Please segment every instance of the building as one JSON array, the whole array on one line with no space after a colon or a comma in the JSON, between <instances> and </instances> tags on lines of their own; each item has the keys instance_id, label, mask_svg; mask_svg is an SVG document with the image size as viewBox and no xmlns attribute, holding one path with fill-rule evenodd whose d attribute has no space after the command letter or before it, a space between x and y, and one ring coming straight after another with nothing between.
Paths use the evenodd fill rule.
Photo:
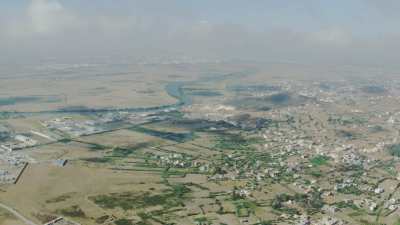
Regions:
<instances>
[{"instance_id":1,"label":"building","mask_svg":"<svg viewBox=\"0 0 400 225\"><path fill-rule=\"evenodd\" d=\"M66 159L58 159L53 162L54 164L55 165L61 167L63 167L67 164L68 160Z\"/></svg>"}]
</instances>

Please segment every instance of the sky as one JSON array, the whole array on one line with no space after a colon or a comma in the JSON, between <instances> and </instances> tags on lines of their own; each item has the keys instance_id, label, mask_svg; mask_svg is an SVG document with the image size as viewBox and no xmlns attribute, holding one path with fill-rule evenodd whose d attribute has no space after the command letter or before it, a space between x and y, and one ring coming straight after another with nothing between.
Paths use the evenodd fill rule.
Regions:
<instances>
[{"instance_id":1,"label":"sky","mask_svg":"<svg viewBox=\"0 0 400 225\"><path fill-rule=\"evenodd\" d=\"M237 59L267 61L284 61L308 63L396 65L398 61L400 48L400 0L306 0L302 1L284 0L95 0L1 0L0 6L0 62L6 63L17 62L32 62L50 59L61 60L80 60L94 58L188 57L203 59Z\"/></svg>"}]
</instances>

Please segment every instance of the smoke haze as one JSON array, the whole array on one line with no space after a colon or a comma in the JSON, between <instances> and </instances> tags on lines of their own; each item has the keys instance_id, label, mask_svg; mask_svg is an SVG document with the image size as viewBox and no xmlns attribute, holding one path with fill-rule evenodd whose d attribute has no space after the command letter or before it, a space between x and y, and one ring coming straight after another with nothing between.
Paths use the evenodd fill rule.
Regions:
<instances>
[{"instance_id":1,"label":"smoke haze","mask_svg":"<svg viewBox=\"0 0 400 225\"><path fill-rule=\"evenodd\" d=\"M400 50L399 41L400 2L394 0L374 1L370 0L308 1L288 1L256 0L252 1L226 0L215 1L173 0L169 1L155 0L86 1L70 0L23 0L19 1L1 1L0 6L0 49L2 53L0 60L4 62L33 61L52 58L62 60L108 56L129 57L184 57L219 59L234 59L301 62L310 63L358 64L396 65Z\"/></svg>"}]
</instances>

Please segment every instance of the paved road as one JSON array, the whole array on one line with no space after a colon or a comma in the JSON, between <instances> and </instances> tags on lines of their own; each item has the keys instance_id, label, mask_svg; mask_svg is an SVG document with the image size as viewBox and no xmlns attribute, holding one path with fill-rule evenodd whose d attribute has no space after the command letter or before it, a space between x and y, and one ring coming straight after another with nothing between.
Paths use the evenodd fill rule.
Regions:
<instances>
[{"instance_id":1,"label":"paved road","mask_svg":"<svg viewBox=\"0 0 400 225\"><path fill-rule=\"evenodd\" d=\"M0 204L0 208L2 208L8 211L20 220L24 222L27 225L39 225L35 223L26 218L18 212L12 208L8 206L1 203Z\"/></svg>"}]
</instances>

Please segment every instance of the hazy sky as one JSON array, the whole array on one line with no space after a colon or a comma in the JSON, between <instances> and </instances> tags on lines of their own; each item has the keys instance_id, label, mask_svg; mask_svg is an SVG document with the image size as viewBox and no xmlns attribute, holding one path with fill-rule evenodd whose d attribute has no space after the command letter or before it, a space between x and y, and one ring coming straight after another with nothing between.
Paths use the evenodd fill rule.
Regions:
<instances>
[{"instance_id":1,"label":"hazy sky","mask_svg":"<svg viewBox=\"0 0 400 225\"><path fill-rule=\"evenodd\" d=\"M397 64L400 50L400 1L396 0L278 0L92 0L1 0L0 5L0 61L6 62L20 60L24 61L53 58L60 59L78 59L82 57L129 56L137 57L146 56L186 56L198 58L241 59L255 59L273 61L289 61L319 63L324 62L358 64L379 64L386 65Z\"/></svg>"}]
</instances>

